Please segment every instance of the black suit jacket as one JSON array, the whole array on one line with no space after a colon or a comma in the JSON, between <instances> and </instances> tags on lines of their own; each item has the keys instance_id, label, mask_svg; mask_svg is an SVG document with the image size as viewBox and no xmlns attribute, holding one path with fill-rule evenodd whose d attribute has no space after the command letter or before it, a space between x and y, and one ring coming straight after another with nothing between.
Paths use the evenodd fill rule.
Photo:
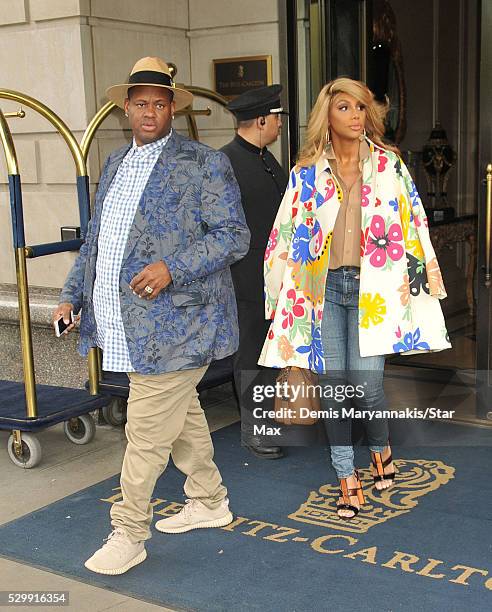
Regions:
<instances>
[{"instance_id":1,"label":"black suit jacket","mask_svg":"<svg viewBox=\"0 0 492 612\"><path fill-rule=\"evenodd\" d=\"M265 147L261 150L237 135L232 141L221 149L229 158L240 187L242 203L247 223L251 233L250 247L246 256L240 261L231 266L237 301L255 302L263 305L264 297L263 266L265 249L284 192L288 181L288 177L273 155Z\"/></svg>"}]
</instances>

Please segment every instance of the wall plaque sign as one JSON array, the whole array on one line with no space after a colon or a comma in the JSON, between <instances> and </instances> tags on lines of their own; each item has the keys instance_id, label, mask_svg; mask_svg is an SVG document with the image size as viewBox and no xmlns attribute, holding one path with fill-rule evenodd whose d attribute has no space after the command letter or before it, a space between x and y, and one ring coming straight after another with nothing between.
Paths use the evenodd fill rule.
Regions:
<instances>
[{"instance_id":1,"label":"wall plaque sign","mask_svg":"<svg viewBox=\"0 0 492 612\"><path fill-rule=\"evenodd\" d=\"M216 92L231 100L244 92L254 89L272 84L272 59L271 55L265 55L261 56L237 57L231 58L217 59L213 60L214 68L214 80Z\"/></svg>"}]
</instances>

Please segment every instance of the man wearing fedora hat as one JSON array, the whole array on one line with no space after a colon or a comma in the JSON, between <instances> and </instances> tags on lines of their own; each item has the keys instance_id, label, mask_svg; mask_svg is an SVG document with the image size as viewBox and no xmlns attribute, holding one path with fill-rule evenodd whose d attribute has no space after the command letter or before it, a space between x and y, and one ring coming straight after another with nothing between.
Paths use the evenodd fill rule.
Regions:
<instances>
[{"instance_id":1,"label":"man wearing fedora hat","mask_svg":"<svg viewBox=\"0 0 492 612\"><path fill-rule=\"evenodd\" d=\"M104 370L127 372L130 380L126 432L128 441L121 473L121 500L111 506L112 531L106 544L84 563L91 571L111 575L121 574L146 559L145 540L149 538L152 515L151 497L157 480L166 467L170 454L175 465L187 476L184 488L188 499L181 512L157 522L156 529L168 533L180 533L194 528L223 526L233 521L221 476L213 460L213 447L207 423L195 389L211 361L233 354L238 344L236 305L229 266L248 251L249 233L241 206L239 189L226 155L178 134L171 128L174 112L191 104L192 94L175 86L167 64L160 59L146 57L136 63L127 82L107 89L108 98L125 110L133 135L133 143L112 153L104 164L95 201L94 213L84 243L61 292L60 303L52 317L69 321L70 311L80 312L80 352L85 355L92 346L102 348Z\"/></svg>"},{"instance_id":2,"label":"man wearing fedora hat","mask_svg":"<svg viewBox=\"0 0 492 612\"><path fill-rule=\"evenodd\" d=\"M258 405L253 401L252 388L258 384L273 384L271 373L259 368L257 363L270 323L264 317L263 261L269 237L288 179L287 175L267 147L277 140L282 125L281 116L284 112L280 101L281 85L276 84L245 92L230 102L227 107L236 117L238 128L234 139L221 149L229 158L240 187L243 208L251 234L250 248L246 256L231 268L237 298L240 336L239 348L234 359L234 378L240 406L242 442L255 456L266 459L282 458L283 452L275 438L255 433L255 429L260 429L264 421L253 418L254 410Z\"/></svg>"}]
</instances>

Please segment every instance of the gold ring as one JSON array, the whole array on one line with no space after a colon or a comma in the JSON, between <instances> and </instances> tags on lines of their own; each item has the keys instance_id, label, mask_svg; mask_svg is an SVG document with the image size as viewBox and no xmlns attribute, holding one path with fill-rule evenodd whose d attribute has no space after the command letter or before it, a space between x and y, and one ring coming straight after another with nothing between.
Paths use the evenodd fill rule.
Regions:
<instances>
[{"instance_id":1,"label":"gold ring","mask_svg":"<svg viewBox=\"0 0 492 612\"><path fill-rule=\"evenodd\" d=\"M144 291L150 295L151 293L152 295L153 289L153 288L148 285L144 288Z\"/></svg>"}]
</instances>

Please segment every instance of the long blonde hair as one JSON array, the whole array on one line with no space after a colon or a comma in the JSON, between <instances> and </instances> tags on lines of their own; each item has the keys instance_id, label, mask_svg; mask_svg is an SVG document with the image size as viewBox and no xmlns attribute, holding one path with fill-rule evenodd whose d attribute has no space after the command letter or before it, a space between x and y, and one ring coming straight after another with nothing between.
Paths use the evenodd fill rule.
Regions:
<instances>
[{"instance_id":1,"label":"long blonde hair","mask_svg":"<svg viewBox=\"0 0 492 612\"><path fill-rule=\"evenodd\" d=\"M385 149L399 153L398 148L383 142L382 138L385 130L384 119L388 110L388 104L383 104L375 100L374 95L365 83L345 77L340 77L326 84L322 89L310 114L304 143L297 158L297 165L301 167L314 165L321 156L329 140L329 120L328 116L330 107L337 94L344 93L353 97L366 108L366 117L365 128L367 136L376 144Z\"/></svg>"}]
</instances>

